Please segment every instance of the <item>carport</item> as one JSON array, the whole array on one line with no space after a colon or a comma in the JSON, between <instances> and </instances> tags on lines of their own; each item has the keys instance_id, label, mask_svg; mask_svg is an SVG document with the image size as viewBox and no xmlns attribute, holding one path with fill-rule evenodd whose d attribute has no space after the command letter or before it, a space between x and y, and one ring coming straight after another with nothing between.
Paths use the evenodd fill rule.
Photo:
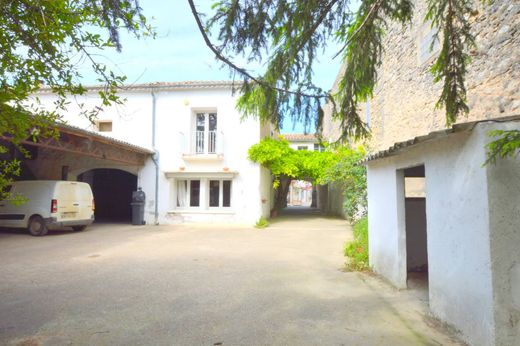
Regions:
<instances>
[{"instance_id":1,"label":"carport","mask_svg":"<svg viewBox=\"0 0 520 346\"><path fill-rule=\"evenodd\" d=\"M21 144L30 149L31 158L23 158L21 176L25 179L60 180L75 180L87 182L91 185L96 203L96 220L125 222L131 220L130 205L132 191L136 190L139 172L153 151L140 147L90 131L64 124L59 124L59 138L52 138L38 139L38 141L25 140ZM13 149L12 156L20 158Z\"/></svg>"}]
</instances>

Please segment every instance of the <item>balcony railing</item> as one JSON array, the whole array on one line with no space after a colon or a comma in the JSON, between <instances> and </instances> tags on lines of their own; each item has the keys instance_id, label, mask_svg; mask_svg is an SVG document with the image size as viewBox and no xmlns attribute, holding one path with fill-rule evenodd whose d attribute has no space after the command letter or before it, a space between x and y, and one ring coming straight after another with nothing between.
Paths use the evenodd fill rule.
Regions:
<instances>
[{"instance_id":1,"label":"balcony railing","mask_svg":"<svg viewBox=\"0 0 520 346\"><path fill-rule=\"evenodd\" d=\"M217 131L195 131L195 142L196 154L213 154L217 153Z\"/></svg>"}]
</instances>

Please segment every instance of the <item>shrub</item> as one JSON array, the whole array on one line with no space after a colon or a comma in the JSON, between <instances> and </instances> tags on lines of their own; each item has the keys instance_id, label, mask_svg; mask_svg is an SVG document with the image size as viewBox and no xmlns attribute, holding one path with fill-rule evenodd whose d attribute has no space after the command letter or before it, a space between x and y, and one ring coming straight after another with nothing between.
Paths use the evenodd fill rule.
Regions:
<instances>
[{"instance_id":1,"label":"shrub","mask_svg":"<svg viewBox=\"0 0 520 346\"><path fill-rule=\"evenodd\" d=\"M255 227L259 229L261 229L265 228L269 226L269 223L266 218L262 216L262 218L261 216L257 222L256 221Z\"/></svg>"},{"instance_id":2,"label":"shrub","mask_svg":"<svg viewBox=\"0 0 520 346\"><path fill-rule=\"evenodd\" d=\"M368 257L368 220L367 216L365 216L353 224L353 229L354 241L345 243L344 254L348 258L348 263L346 264L347 270L356 271L362 271L369 270Z\"/></svg>"}]
</instances>

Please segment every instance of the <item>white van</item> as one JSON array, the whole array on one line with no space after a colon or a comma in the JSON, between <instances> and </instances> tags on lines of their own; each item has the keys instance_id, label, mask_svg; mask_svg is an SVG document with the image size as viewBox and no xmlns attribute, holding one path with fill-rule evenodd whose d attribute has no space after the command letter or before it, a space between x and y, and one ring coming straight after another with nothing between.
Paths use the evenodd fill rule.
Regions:
<instances>
[{"instance_id":1,"label":"white van","mask_svg":"<svg viewBox=\"0 0 520 346\"><path fill-rule=\"evenodd\" d=\"M27 228L31 235L40 236L47 234L48 229L55 229L63 227L72 227L76 232L84 229L94 221L94 201L92 192L89 184L81 182L40 180L41 181L21 181L13 182L8 188L11 196L11 200L0 201L0 227ZM21 204L12 201L23 199Z\"/></svg>"}]
</instances>

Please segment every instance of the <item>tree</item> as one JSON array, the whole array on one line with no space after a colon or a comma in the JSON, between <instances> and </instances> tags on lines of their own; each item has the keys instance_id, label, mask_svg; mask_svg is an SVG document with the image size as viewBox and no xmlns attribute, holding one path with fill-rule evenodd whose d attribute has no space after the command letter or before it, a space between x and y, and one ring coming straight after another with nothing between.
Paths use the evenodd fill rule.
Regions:
<instances>
[{"instance_id":1,"label":"tree","mask_svg":"<svg viewBox=\"0 0 520 346\"><path fill-rule=\"evenodd\" d=\"M204 27L192 0L188 0L206 43L218 58L230 66L244 80L239 106L245 115L258 115L261 120L268 120L280 125L285 117L290 116L294 121L303 120L307 125L315 121L320 126L323 114L322 107L325 102L332 103L333 117L340 121L343 139L352 137L359 138L368 135L368 130L360 115L357 105L371 97L377 78L377 69L380 65L383 51L382 40L386 27L393 21L407 26L411 21L414 9L414 0L362 0L357 10L352 9L358 3L350 0L263 0L255 1L223 0L215 2L213 15ZM428 8L426 18L440 31L441 50L431 70L437 82L443 81L443 88L436 107L445 107L447 125L453 123L459 116L468 112L464 82L469 58L468 51L474 47L474 39L470 31L469 15L472 11L472 0L426 0ZM313 64L318 51L324 48L330 40L336 40L343 45L340 51L345 69L339 83L337 93L326 92L312 84ZM250 61L260 61L267 56L266 72L257 77L232 62L227 56L243 54ZM213 44L207 34L216 28L220 45Z\"/></svg>"},{"instance_id":2,"label":"tree","mask_svg":"<svg viewBox=\"0 0 520 346\"><path fill-rule=\"evenodd\" d=\"M256 116L265 121L270 121L280 126L286 117L309 124L316 123L319 132L323 115L322 105L328 101L332 106L332 117L340 122L342 139L367 137L368 130L359 113L358 103L366 101L372 96L383 51L382 39L389 23L396 22L404 26L411 22L414 9L414 0L361 0L358 9L354 11L357 1L345 0L263 0L255 1L223 0L214 2L215 12L205 27L192 0L188 0L205 41L216 57L228 65L244 80L238 105L245 115ZM470 16L475 10L473 0L425 0L427 4L426 20L440 30L436 36L440 43L440 52L431 69L435 82L442 82L443 86L436 107L445 109L446 125L450 127L460 116L469 113L466 95L465 80L467 67L470 62L469 51L475 47L475 40L471 33ZM313 63L318 51L324 48L332 39L343 45L337 55L341 55L345 69L340 79L337 92L332 94L312 85ZM254 75L244 68L236 65L228 56L244 54L248 61L266 61L266 71L261 75ZM208 35L213 28L217 31L219 45L214 44ZM512 142L514 152L518 152L520 144Z\"/></svg>"},{"instance_id":3,"label":"tree","mask_svg":"<svg viewBox=\"0 0 520 346\"><path fill-rule=\"evenodd\" d=\"M248 154L250 160L257 163L270 170L274 178L273 186L276 190L275 201L273 210L279 211L284 207L291 180L306 180L319 185L335 183L344 191L345 203L345 210L349 218L353 219L366 209L366 184L365 167L359 164L365 153L363 148L352 149L347 146L329 147L323 152L318 151L296 150L291 148L286 140L281 137L277 139L265 138L258 143L250 147Z\"/></svg>"},{"instance_id":4,"label":"tree","mask_svg":"<svg viewBox=\"0 0 520 346\"><path fill-rule=\"evenodd\" d=\"M96 61L93 55L103 49L112 48L120 52L122 48L119 36L120 29L125 29L137 37L153 34L142 13L137 0L44 0L40 1L22 0L0 0L0 106L0 154L4 159L0 161L0 199L5 198L4 188L11 178L20 172L19 162L10 158L9 151L18 150L27 155L27 151L20 145L20 141L30 138L35 141L40 137L57 136L55 125L60 119L58 111L64 109L67 102L67 97L85 94L86 90L81 81L80 67L88 64L99 77L97 81L106 86L99 93L101 106L94 109L84 109L83 114L91 119L105 106L123 101L116 95L118 87L125 81L125 77L118 75L107 69L105 65ZM43 87L49 88L57 97L53 109L35 111L39 99L28 100L30 96Z\"/></svg>"},{"instance_id":5,"label":"tree","mask_svg":"<svg viewBox=\"0 0 520 346\"><path fill-rule=\"evenodd\" d=\"M497 138L486 145L487 151L487 159L485 164L496 163L497 158L501 158L512 157L516 156L520 154L519 148L520 148L520 130L495 130L490 132L487 134L491 137Z\"/></svg>"},{"instance_id":6,"label":"tree","mask_svg":"<svg viewBox=\"0 0 520 346\"><path fill-rule=\"evenodd\" d=\"M302 150L295 150L290 147L288 142L282 136L278 139L272 139L268 137L250 147L248 154L250 160L257 163L270 170L274 178L273 185L276 191L275 200L273 210L279 211L285 207L285 202L291 181L294 180L307 180L317 184L323 183L325 171L333 162L333 156L331 152L327 151L323 152Z\"/></svg>"},{"instance_id":7,"label":"tree","mask_svg":"<svg viewBox=\"0 0 520 346\"><path fill-rule=\"evenodd\" d=\"M367 190L366 167L360 163L365 156L365 151L363 147L352 148L349 146L339 146L334 150L335 158L334 163L327 168L324 175L323 182L336 185L343 193L344 200L343 209L348 219L352 221L356 221L367 214Z\"/></svg>"}]
</instances>

